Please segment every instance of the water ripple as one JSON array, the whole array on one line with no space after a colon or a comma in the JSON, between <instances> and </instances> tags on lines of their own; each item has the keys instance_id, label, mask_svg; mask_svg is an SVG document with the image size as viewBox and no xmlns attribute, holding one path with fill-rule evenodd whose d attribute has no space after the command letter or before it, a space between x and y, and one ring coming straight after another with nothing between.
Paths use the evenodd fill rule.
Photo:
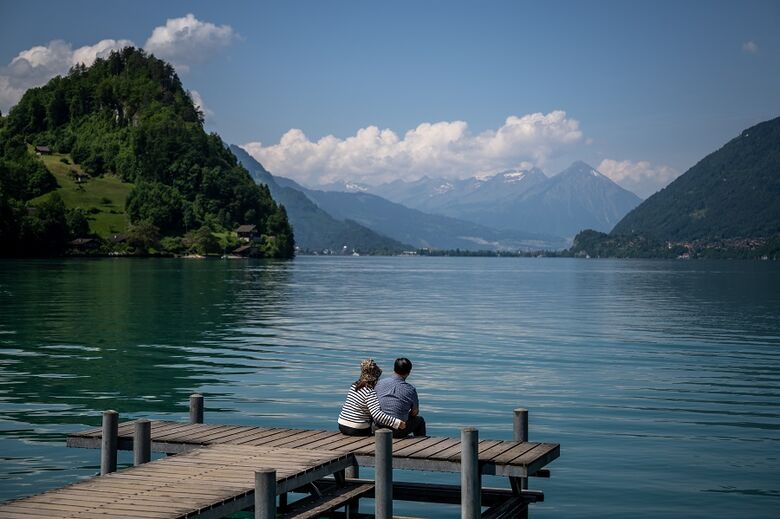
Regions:
<instances>
[{"instance_id":1,"label":"water ripple","mask_svg":"<svg viewBox=\"0 0 780 519\"><path fill-rule=\"evenodd\" d=\"M99 424L101 409L118 408L122 417L183 418L191 391L206 394L208 422L331 428L360 359L371 355L389 372L395 356L406 355L416 364L411 380L417 385L431 434L457 434L460 427L477 424L483 437L511 438L511 409L521 406L531 409L531 439L562 443L562 457L552 464L554 478L532 482L550 495L534 509L534 516L707 517L738 508L741 517L772 516L780 490L776 451L780 436L780 268L772 263L535 260L475 258L300 258L291 263L158 260L14 261L0 263L0 356L0 498L16 497L95 474L96 452L62 447L66 433ZM453 510L433 508L425 516L449 517ZM432 480L457 482L435 474ZM489 484L507 484L494 477Z\"/></svg>"}]
</instances>

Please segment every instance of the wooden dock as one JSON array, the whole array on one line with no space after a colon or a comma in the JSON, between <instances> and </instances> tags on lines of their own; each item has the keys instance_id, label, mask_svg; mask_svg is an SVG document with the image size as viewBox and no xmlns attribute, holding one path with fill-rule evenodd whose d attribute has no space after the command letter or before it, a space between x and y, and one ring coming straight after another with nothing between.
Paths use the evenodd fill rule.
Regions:
<instances>
[{"instance_id":1,"label":"wooden dock","mask_svg":"<svg viewBox=\"0 0 780 519\"><path fill-rule=\"evenodd\" d=\"M279 493L289 492L353 465L353 456L326 451L227 445L214 445L166 458L102 476L91 478L69 486L0 505L0 519L34 519L48 517L91 519L166 519L192 517L217 518L254 506L255 471L271 467L276 469L276 485Z\"/></svg>"},{"instance_id":2,"label":"wooden dock","mask_svg":"<svg viewBox=\"0 0 780 519\"><path fill-rule=\"evenodd\" d=\"M151 448L153 452L180 453L204 446L220 444L287 448L303 451L312 449L355 454L358 465L369 466L374 465L374 437L350 437L334 431L259 427L227 425L193 424L169 421L151 421ZM479 462L482 474L522 477L534 474L559 456L560 448L559 444L509 441L503 440L481 440L479 444ZM461 443L459 439L443 437L393 439L393 467L399 469L453 472L460 472ZM102 428L97 428L68 435L67 443L68 447L101 448ZM118 428L118 450L133 450L134 421L122 423Z\"/></svg>"},{"instance_id":3,"label":"wooden dock","mask_svg":"<svg viewBox=\"0 0 780 519\"><path fill-rule=\"evenodd\" d=\"M313 519L320 517L391 519L394 499L417 502L461 504L461 518L488 519L527 517L528 504L544 500L542 492L527 490L528 477L550 477L545 466L560 455L559 444L528 442L528 410L514 410L513 440L480 440L475 428L462 429L461 438L433 437L393 439L389 430L380 430L372 437L351 437L335 431L203 424L203 396L191 396L190 422L136 420L119 424L116 411L104 412L102 427L70 434L67 439L68 447L101 448L101 475L65 487L0 504L0 519L57 517L88 519L152 519L217 518L254 507L255 519ZM393 469L454 472L462 474L460 486L393 481ZM481 475L508 476L511 488L486 488L481 485ZM116 472L117 450L133 450L135 466ZM375 514L358 513L358 502L364 496L375 500ZM376 466L374 481L359 479L359 466ZM151 452L163 452L170 456L149 463ZM294 494L306 495L296 501L287 501Z\"/></svg>"}]
</instances>

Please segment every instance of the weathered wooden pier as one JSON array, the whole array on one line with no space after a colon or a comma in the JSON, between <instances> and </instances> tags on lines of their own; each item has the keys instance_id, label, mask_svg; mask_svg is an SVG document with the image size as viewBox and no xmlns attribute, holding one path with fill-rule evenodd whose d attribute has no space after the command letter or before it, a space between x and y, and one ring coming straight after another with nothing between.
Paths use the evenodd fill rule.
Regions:
<instances>
[{"instance_id":1,"label":"weathered wooden pier","mask_svg":"<svg viewBox=\"0 0 780 519\"><path fill-rule=\"evenodd\" d=\"M461 438L431 437L394 439L389 430L380 430L374 437L351 437L332 431L203 424L203 396L194 394L190 400L190 422L136 420L119 424L116 411L105 411L102 427L71 434L67 440L68 447L101 448L101 475L61 488L0 504L0 519L54 517L88 519L130 519L217 518L254 507L254 518L306 518L331 517L391 519L394 500L434 503L460 504L463 519L527 517L529 504L544 500L543 492L527 490L528 477L550 477L545 466L560 455L559 444L528 442L528 410L514 410L514 441L479 440L477 428L462 429ZM448 485L394 481L393 469L460 472L461 485ZM481 483L482 475L508 476L511 488L484 488ZM134 450L134 466L117 472L117 450ZM374 514L359 513L359 499L374 498ZM360 466L375 466L374 480L360 479ZM170 455L151 462L151 452L162 452Z\"/></svg>"}]
</instances>

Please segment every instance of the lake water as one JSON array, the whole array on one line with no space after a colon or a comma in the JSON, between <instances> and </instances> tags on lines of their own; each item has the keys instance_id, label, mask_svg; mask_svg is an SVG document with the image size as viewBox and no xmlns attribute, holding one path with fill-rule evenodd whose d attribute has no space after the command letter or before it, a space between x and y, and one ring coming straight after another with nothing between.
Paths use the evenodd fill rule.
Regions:
<instances>
[{"instance_id":1,"label":"lake water","mask_svg":"<svg viewBox=\"0 0 780 519\"><path fill-rule=\"evenodd\" d=\"M142 417L186 419L188 394L198 391L206 395L206 422L333 429L347 386L356 378L359 360L370 355L389 373L395 356L408 356L414 363L413 376L431 435L458 435L461 426L478 426L481 438L511 439L512 408L530 408L530 440L561 443L561 457L550 465L552 479L531 479L531 488L545 490L546 502L532 506L532 517L778 517L780 499L780 264L767 262L702 262L481 258L300 258L290 262L105 259L101 260L0 261L0 500L26 495L92 475L98 470L99 451L64 447L66 433L99 424L102 409L118 409L121 420ZM396 513L432 517L457 517L457 508L397 503ZM395 477L457 483L458 475L403 472ZM485 484L506 486L505 479L489 477Z\"/></svg>"}]
</instances>

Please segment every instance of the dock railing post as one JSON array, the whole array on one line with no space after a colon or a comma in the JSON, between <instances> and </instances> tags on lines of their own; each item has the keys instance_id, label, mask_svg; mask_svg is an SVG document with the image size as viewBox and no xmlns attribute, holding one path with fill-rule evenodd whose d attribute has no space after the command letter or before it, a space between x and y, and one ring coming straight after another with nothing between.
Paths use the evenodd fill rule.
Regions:
<instances>
[{"instance_id":1,"label":"dock railing post","mask_svg":"<svg viewBox=\"0 0 780 519\"><path fill-rule=\"evenodd\" d=\"M375 434L375 515L376 519L392 519L393 515L393 498L392 494L393 478L392 455L392 431L388 429L378 429Z\"/></svg>"},{"instance_id":2,"label":"dock railing post","mask_svg":"<svg viewBox=\"0 0 780 519\"><path fill-rule=\"evenodd\" d=\"M481 477L478 456L478 430L475 428L464 428L461 432L461 519L478 519L481 515Z\"/></svg>"},{"instance_id":3,"label":"dock railing post","mask_svg":"<svg viewBox=\"0 0 780 519\"><path fill-rule=\"evenodd\" d=\"M108 410L103 412L102 425L101 454L101 469L100 474L103 475L116 471L117 467L118 427L118 413L113 410Z\"/></svg>"},{"instance_id":4,"label":"dock railing post","mask_svg":"<svg viewBox=\"0 0 780 519\"><path fill-rule=\"evenodd\" d=\"M517 442L529 442L528 427L528 410L524 408L516 408L513 412L513 440ZM514 478L511 481L513 489L518 493L522 489L528 489L528 478Z\"/></svg>"},{"instance_id":5,"label":"dock railing post","mask_svg":"<svg viewBox=\"0 0 780 519\"><path fill-rule=\"evenodd\" d=\"M151 421L144 419L136 421L134 428L134 439L133 443L134 457L134 465L137 466L149 462L151 458Z\"/></svg>"},{"instance_id":6,"label":"dock railing post","mask_svg":"<svg viewBox=\"0 0 780 519\"><path fill-rule=\"evenodd\" d=\"M262 469L255 472L255 519L276 519L276 469Z\"/></svg>"},{"instance_id":7,"label":"dock railing post","mask_svg":"<svg viewBox=\"0 0 780 519\"><path fill-rule=\"evenodd\" d=\"M204 423L204 399L203 395L197 393L190 395L190 424L200 424Z\"/></svg>"},{"instance_id":8,"label":"dock railing post","mask_svg":"<svg viewBox=\"0 0 780 519\"><path fill-rule=\"evenodd\" d=\"M355 498L347 505L347 509L346 514L348 519L356 516L359 510L359 498ZM355 464L351 465L345 469L345 477L347 478L356 479L360 477L359 465Z\"/></svg>"}]
</instances>

